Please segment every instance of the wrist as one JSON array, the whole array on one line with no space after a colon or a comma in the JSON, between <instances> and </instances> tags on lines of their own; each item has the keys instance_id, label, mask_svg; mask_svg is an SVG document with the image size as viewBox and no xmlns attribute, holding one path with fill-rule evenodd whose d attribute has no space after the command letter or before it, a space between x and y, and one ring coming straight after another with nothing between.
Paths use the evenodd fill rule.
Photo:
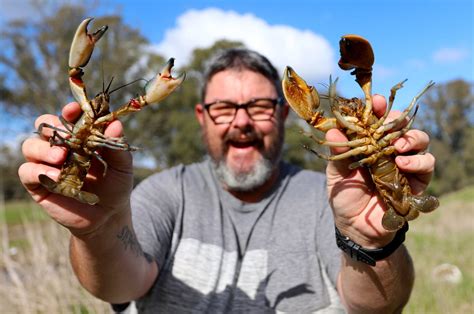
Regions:
<instances>
[{"instance_id":1,"label":"wrist","mask_svg":"<svg viewBox=\"0 0 474 314\"><path fill-rule=\"evenodd\" d=\"M408 223L406 223L401 229L396 232L394 237L392 241L382 247L376 248L370 248L364 247L349 237L343 234L335 226L335 233L337 246L352 259L372 266L376 266L376 261L384 259L391 255L401 246L405 239L405 235L408 230Z\"/></svg>"},{"instance_id":2,"label":"wrist","mask_svg":"<svg viewBox=\"0 0 474 314\"><path fill-rule=\"evenodd\" d=\"M100 223L96 223L95 227L87 230L82 229L80 230L70 230L73 237L83 242L93 242L100 241L100 239L108 239L112 233L112 235L117 233L117 231L125 225L131 225L131 210L122 210L114 213L103 219Z\"/></svg>"},{"instance_id":3,"label":"wrist","mask_svg":"<svg viewBox=\"0 0 474 314\"><path fill-rule=\"evenodd\" d=\"M387 231L380 226L381 231L375 227L371 227L370 223L362 228L353 225L349 225L345 223L340 223L336 220L335 226L343 235L348 237L355 242L361 246L370 249L374 249L378 248L383 247L391 242L395 238L396 232Z\"/></svg>"}]
</instances>

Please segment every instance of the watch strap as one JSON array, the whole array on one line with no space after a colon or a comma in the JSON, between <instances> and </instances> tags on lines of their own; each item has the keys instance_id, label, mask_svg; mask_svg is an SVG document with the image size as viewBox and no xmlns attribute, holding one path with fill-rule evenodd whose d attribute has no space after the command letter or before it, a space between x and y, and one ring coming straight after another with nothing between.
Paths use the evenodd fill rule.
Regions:
<instances>
[{"instance_id":1,"label":"watch strap","mask_svg":"<svg viewBox=\"0 0 474 314\"><path fill-rule=\"evenodd\" d=\"M376 261L384 259L391 255L404 241L406 232L409 230L408 223L405 223L403 227L397 231L393 240L385 246L381 248L374 249L370 249L364 248L350 239L350 238L341 234L337 227L335 227L336 238L336 242L337 246L354 260L362 262L372 266L376 266Z\"/></svg>"}]
</instances>

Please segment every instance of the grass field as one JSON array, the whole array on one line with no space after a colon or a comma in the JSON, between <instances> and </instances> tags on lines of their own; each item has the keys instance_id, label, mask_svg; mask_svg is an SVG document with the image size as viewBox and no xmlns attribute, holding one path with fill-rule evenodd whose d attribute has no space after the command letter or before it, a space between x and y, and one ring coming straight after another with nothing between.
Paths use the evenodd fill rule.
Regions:
<instances>
[{"instance_id":1,"label":"grass field","mask_svg":"<svg viewBox=\"0 0 474 314\"><path fill-rule=\"evenodd\" d=\"M410 223L410 230L408 234L406 244L410 251L415 264L416 274L415 288L405 313L474 313L474 185L459 191L442 197L440 208L429 214L423 215L416 220ZM456 265L462 272L462 281L456 285L442 280L433 274L433 270L436 266L445 263Z\"/></svg>"},{"instance_id":2,"label":"grass field","mask_svg":"<svg viewBox=\"0 0 474 314\"><path fill-rule=\"evenodd\" d=\"M80 287L71 270L68 260L68 233L61 227L50 221L37 206L28 202L13 202L0 207L0 313L110 313L109 305L95 299ZM416 279L414 291L404 313L444 313L474 313L474 186L443 197L440 208L428 215L424 215L411 223L406 243L412 255L416 270ZM458 283L449 283L432 274L436 266L445 263L455 265L461 270L462 280Z\"/></svg>"}]
</instances>

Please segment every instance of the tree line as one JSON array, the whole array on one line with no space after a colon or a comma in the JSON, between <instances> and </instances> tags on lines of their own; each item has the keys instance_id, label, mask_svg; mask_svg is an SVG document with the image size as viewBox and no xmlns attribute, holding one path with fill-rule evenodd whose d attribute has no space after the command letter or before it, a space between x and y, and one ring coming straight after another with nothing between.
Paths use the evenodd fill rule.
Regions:
<instances>
[{"instance_id":1,"label":"tree line","mask_svg":"<svg viewBox=\"0 0 474 314\"><path fill-rule=\"evenodd\" d=\"M35 21L23 19L11 21L1 30L0 73L0 109L14 114L32 118L45 113L60 113L61 106L73 100L67 80L67 62L70 44L76 28L85 16L90 15L85 7L80 5L61 5L57 9ZM240 42L221 40L206 48L195 49L188 64L181 65L182 60L177 60L177 72L186 71L187 75L185 83L172 95L159 105L145 108L146 114L139 113L123 118L128 142L143 149L135 154L140 166L136 167L136 183L153 172L181 163L185 164L200 160L205 157L205 148L201 141L199 125L194 117L194 105L200 101L199 91L206 59L216 51L223 48L242 46ZM436 85L422 100L421 109L417 117L417 126L430 134L432 141L430 150L437 158L435 180L430 187L433 193L440 195L474 183L474 141L473 84L462 79ZM125 24L119 14L96 17L94 25L110 25L107 34L103 36L86 69L84 80L88 88L88 95L96 95L113 79L113 86L124 85L138 78L151 78L166 62L166 58L147 50L149 43L139 31ZM283 158L304 168L323 171L325 162L302 148L302 144L315 146L311 139L301 135L302 122L291 113L287 123ZM17 178L16 171L22 160L21 153L1 143L0 156L1 183L5 199L22 198L26 196ZM112 108L117 108L138 93L143 93L143 83L138 82L114 92L112 96Z\"/></svg>"}]
</instances>

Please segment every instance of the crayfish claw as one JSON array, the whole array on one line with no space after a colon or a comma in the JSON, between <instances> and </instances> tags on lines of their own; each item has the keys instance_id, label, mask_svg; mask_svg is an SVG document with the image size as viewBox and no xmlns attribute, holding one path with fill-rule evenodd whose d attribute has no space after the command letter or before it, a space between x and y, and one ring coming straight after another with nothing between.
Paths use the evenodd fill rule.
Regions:
<instances>
[{"instance_id":1,"label":"crayfish claw","mask_svg":"<svg viewBox=\"0 0 474 314\"><path fill-rule=\"evenodd\" d=\"M95 31L93 34L89 34L87 30L88 25L94 18L87 18L81 22L76 31L71 47L69 57L69 67L72 69L83 67L87 64L92 54L95 44L103 35L107 30L109 26L103 26Z\"/></svg>"},{"instance_id":2,"label":"crayfish claw","mask_svg":"<svg viewBox=\"0 0 474 314\"><path fill-rule=\"evenodd\" d=\"M184 81L186 76L184 72L177 76L178 77L173 77L171 73L172 68L174 65L174 58L170 58L163 68L161 72L157 74L154 78L147 83L145 87L145 95L144 97L146 104L158 103L164 99L168 96Z\"/></svg>"},{"instance_id":3,"label":"crayfish claw","mask_svg":"<svg viewBox=\"0 0 474 314\"><path fill-rule=\"evenodd\" d=\"M289 65L285 69L282 82L282 88L285 97L291 107L298 115L298 116L307 121L311 121L316 113L320 105L319 95L314 87L307 84L305 80L298 75Z\"/></svg>"},{"instance_id":4,"label":"crayfish claw","mask_svg":"<svg viewBox=\"0 0 474 314\"><path fill-rule=\"evenodd\" d=\"M359 72L371 72L375 59L373 50L369 42L364 38L358 35L343 35L339 43L340 49L340 59L338 63L339 67L344 70L350 70L354 69L355 75Z\"/></svg>"}]
</instances>

